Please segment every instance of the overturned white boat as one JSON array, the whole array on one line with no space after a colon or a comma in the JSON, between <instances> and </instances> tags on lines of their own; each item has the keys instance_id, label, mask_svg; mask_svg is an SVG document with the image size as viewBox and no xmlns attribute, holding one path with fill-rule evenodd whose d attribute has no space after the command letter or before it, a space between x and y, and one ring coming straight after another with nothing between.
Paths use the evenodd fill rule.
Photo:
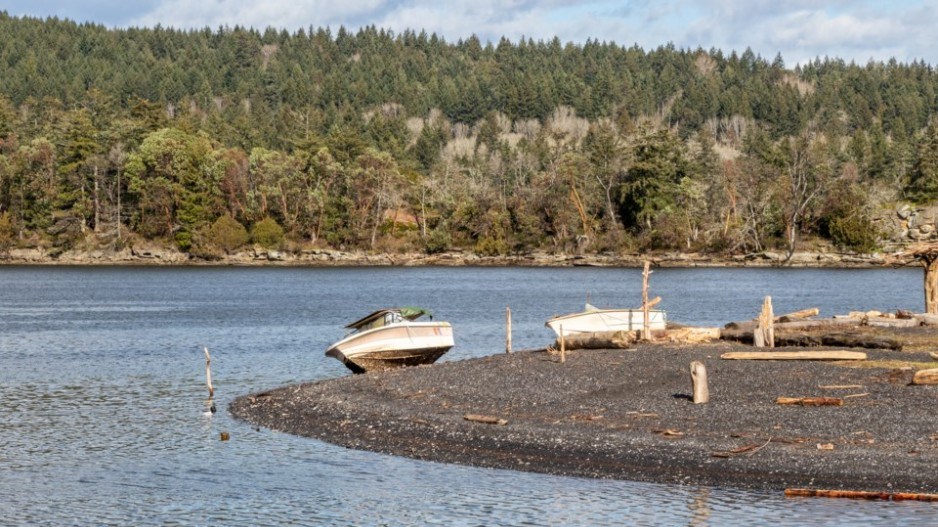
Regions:
<instances>
[{"instance_id":1,"label":"overturned white boat","mask_svg":"<svg viewBox=\"0 0 938 527\"><path fill-rule=\"evenodd\" d=\"M351 331L346 337L332 345L324 354L339 360L355 373L392 369L400 367L433 363L454 345L452 326L447 322L434 322L430 313L426 309L411 307L382 309L346 326ZM418 322L417 318L427 315L431 320Z\"/></svg>"},{"instance_id":2,"label":"overturned white boat","mask_svg":"<svg viewBox=\"0 0 938 527\"><path fill-rule=\"evenodd\" d=\"M603 309L587 304L583 312L556 316L548 320L545 325L551 328L559 337L562 326L564 335L580 333L591 333L615 331L637 331L643 329L644 321L644 313L642 309ZM662 310L649 310L649 330L666 330L666 313Z\"/></svg>"}]
</instances>

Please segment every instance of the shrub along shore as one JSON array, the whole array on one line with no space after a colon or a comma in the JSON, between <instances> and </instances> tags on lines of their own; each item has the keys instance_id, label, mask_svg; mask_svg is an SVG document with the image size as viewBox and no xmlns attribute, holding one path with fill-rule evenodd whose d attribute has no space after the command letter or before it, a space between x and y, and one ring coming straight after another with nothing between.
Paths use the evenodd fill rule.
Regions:
<instances>
[{"instance_id":1,"label":"shrub along shore","mask_svg":"<svg viewBox=\"0 0 938 527\"><path fill-rule=\"evenodd\" d=\"M584 266L609 267L641 267L646 260L658 267L780 267L784 266L814 268L875 268L887 265L881 254L866 255L862 254L827 252L796 252L786 261L786 253L769 251L734 255L670 252L615 254L556 254L541 252L504 256L484 256L469 252L447 252L435 254L417 253L384 253L320 249L289 251L256 248L203 258L169 248L150 244L130 247L117 251L102 250L72 251L54 253L41 249L11 249L5 254L0 254L0 265L203 265L264 266L268 265L299 266L514 266L549 267Z\"/></svg>"}]
</instances>

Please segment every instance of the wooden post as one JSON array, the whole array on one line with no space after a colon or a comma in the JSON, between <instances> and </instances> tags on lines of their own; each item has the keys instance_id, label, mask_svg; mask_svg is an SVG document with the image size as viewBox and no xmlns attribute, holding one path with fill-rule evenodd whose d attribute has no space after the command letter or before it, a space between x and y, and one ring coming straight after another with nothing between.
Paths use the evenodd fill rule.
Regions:
<instances>
[{"instance_id":1,"label":"wooden post","mask_svg":"<svg viewBox=\"0 0 938 527\"><path fill-rule=\"evenodd\" d=\"M694 404L700 404L709 402L709 394L707 376L705 365L698 361L693 361L690 365L693 388L693 400Z\"/></svg>"},{"instance_id":2,"label":"wooden post","mask_svg":"<svg viewBox=\"0 0 938 527\"><path fill-rule=\"evenodd\" d=\"M643 282L642 301L643 317L642 340L647 341L651 339L649 306L648 291L648 280L651 273L650 268L650 262L645 261L643 271Z\"/></svg>"},{"instance_id":3,"label":"wooden post","mask_svg":"<svg viewBox=\"0 0 938 527\"><path fill-rule=\"evenodd\" d=\"M512 329L511 312L510 306L506 308L506 353L511 353L512 349Z\"/></svg>"},{"instance_id":4,"label":"wooden post","mask_svg":"<svg viewBox=\"0 0 938 527\"><path fill-rule=\"evenodd\" d=\"M771 296L766 296L764 301L765 307L766 335L765 339L767 347L771 348L775 348L774 325L774 316Z\"/></svg>"},{"instance_id":5,"label":"wooden post","mask_svg":"<svg viewBox=\"0 0 938 527\"><path fill-rule=\"evenodd\" d=\"M926 311L929 314L938 314L938 256L930 254L921 259L925 269L924 284Z\"/></svg>"},{"instance_id":6,"label":"wooden post","mask_svg":"<svg viewBox=\"0 0 938 527\"><path fill-rule=\"evenodd\" d=\"M757 325L753 335L753 342L755 347L775 347L774 330L774 318L772 305L770 296L766 296L760 313L757 321Z\"/></svg>"},{"instance_id":7,"label":"wooden post","mask_svg":"<svg viewBox=\"0 0 938 527\"><path fill-rule=\"evenodd\" d=\"M565 338L562 324L559 326L560 340L560 347L561 359L561 363L565 363Z\"/></svg>"},{"instance_id":8,"label":"wooden post","mask_svg":"<svg viewBox=\"0 0 938 527\"><path fill-rule=\"evenodd\" d=\"M209 399L212 399L214 395L214 390L212 384L210 365L211 361L209 351L207 347L203 347L206 360L206 381L209 393Z\"/></svg>"}]
</instances>

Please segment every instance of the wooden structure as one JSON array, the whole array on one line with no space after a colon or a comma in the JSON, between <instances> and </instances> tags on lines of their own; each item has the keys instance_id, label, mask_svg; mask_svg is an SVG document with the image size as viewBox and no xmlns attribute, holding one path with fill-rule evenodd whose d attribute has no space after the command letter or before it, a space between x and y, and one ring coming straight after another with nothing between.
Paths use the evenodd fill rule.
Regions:
<instances>
[{"instance_id":1,"label":"wooden structure","mask_svg":"<svg viewBox=\"0 0 938 527\"><path fill-rule=\"evenodd\" d=\"M755 347L766 347L775 348L774 325L774 317L772 304L770 296L766 296L760 314L758 318L753 340Z\"/></svg>"},{"instance_id":2,"label":"wooden structure","mask_svg":"<svg viewBox=\"0 0 938 527\"><path fill-rule=\"evenodd\" d=\"M924 289L926 314L938 314L938 242L920 242L911 245L902 251L892 254L887 260L887 264L895 265L909 259L913 259L921 263L924 268Z\"/></svg>"}]
</instances>

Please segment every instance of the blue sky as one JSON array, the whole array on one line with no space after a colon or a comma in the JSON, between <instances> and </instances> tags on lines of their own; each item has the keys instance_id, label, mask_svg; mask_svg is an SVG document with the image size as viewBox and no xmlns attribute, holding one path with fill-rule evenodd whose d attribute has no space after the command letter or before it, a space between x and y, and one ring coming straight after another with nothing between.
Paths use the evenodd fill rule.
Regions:
<instances>
[{"instance_id":1,"label":"blue sky","mask_svg":"<svg viewBox=\"0 0 938 527\"><path fill-rule=\"evenodd\" d=\"M262 28L340 27L354 29L368 24L400 32L407 28L438 33L451 42L476 33L484 42L505 36L514 41L522 37L548 40L557 36L564 42L582 43L589 38L651 48L670 43L683 48L717 48L726 52L750 49L770 60L779 52L789 67L824 55L862 63L894 57L903 62L923 59L932 64L938 64L938 0L895 0L888 2L861 0L814 1L810 0L619 0L481 0L449 2L434 0L207 0L84 0L3 0L0 7L11 15L56 16L81 22L90 21L114 27L163 25L184 28L212 27L240 25Z\"/></svg>"}]
</instances>

